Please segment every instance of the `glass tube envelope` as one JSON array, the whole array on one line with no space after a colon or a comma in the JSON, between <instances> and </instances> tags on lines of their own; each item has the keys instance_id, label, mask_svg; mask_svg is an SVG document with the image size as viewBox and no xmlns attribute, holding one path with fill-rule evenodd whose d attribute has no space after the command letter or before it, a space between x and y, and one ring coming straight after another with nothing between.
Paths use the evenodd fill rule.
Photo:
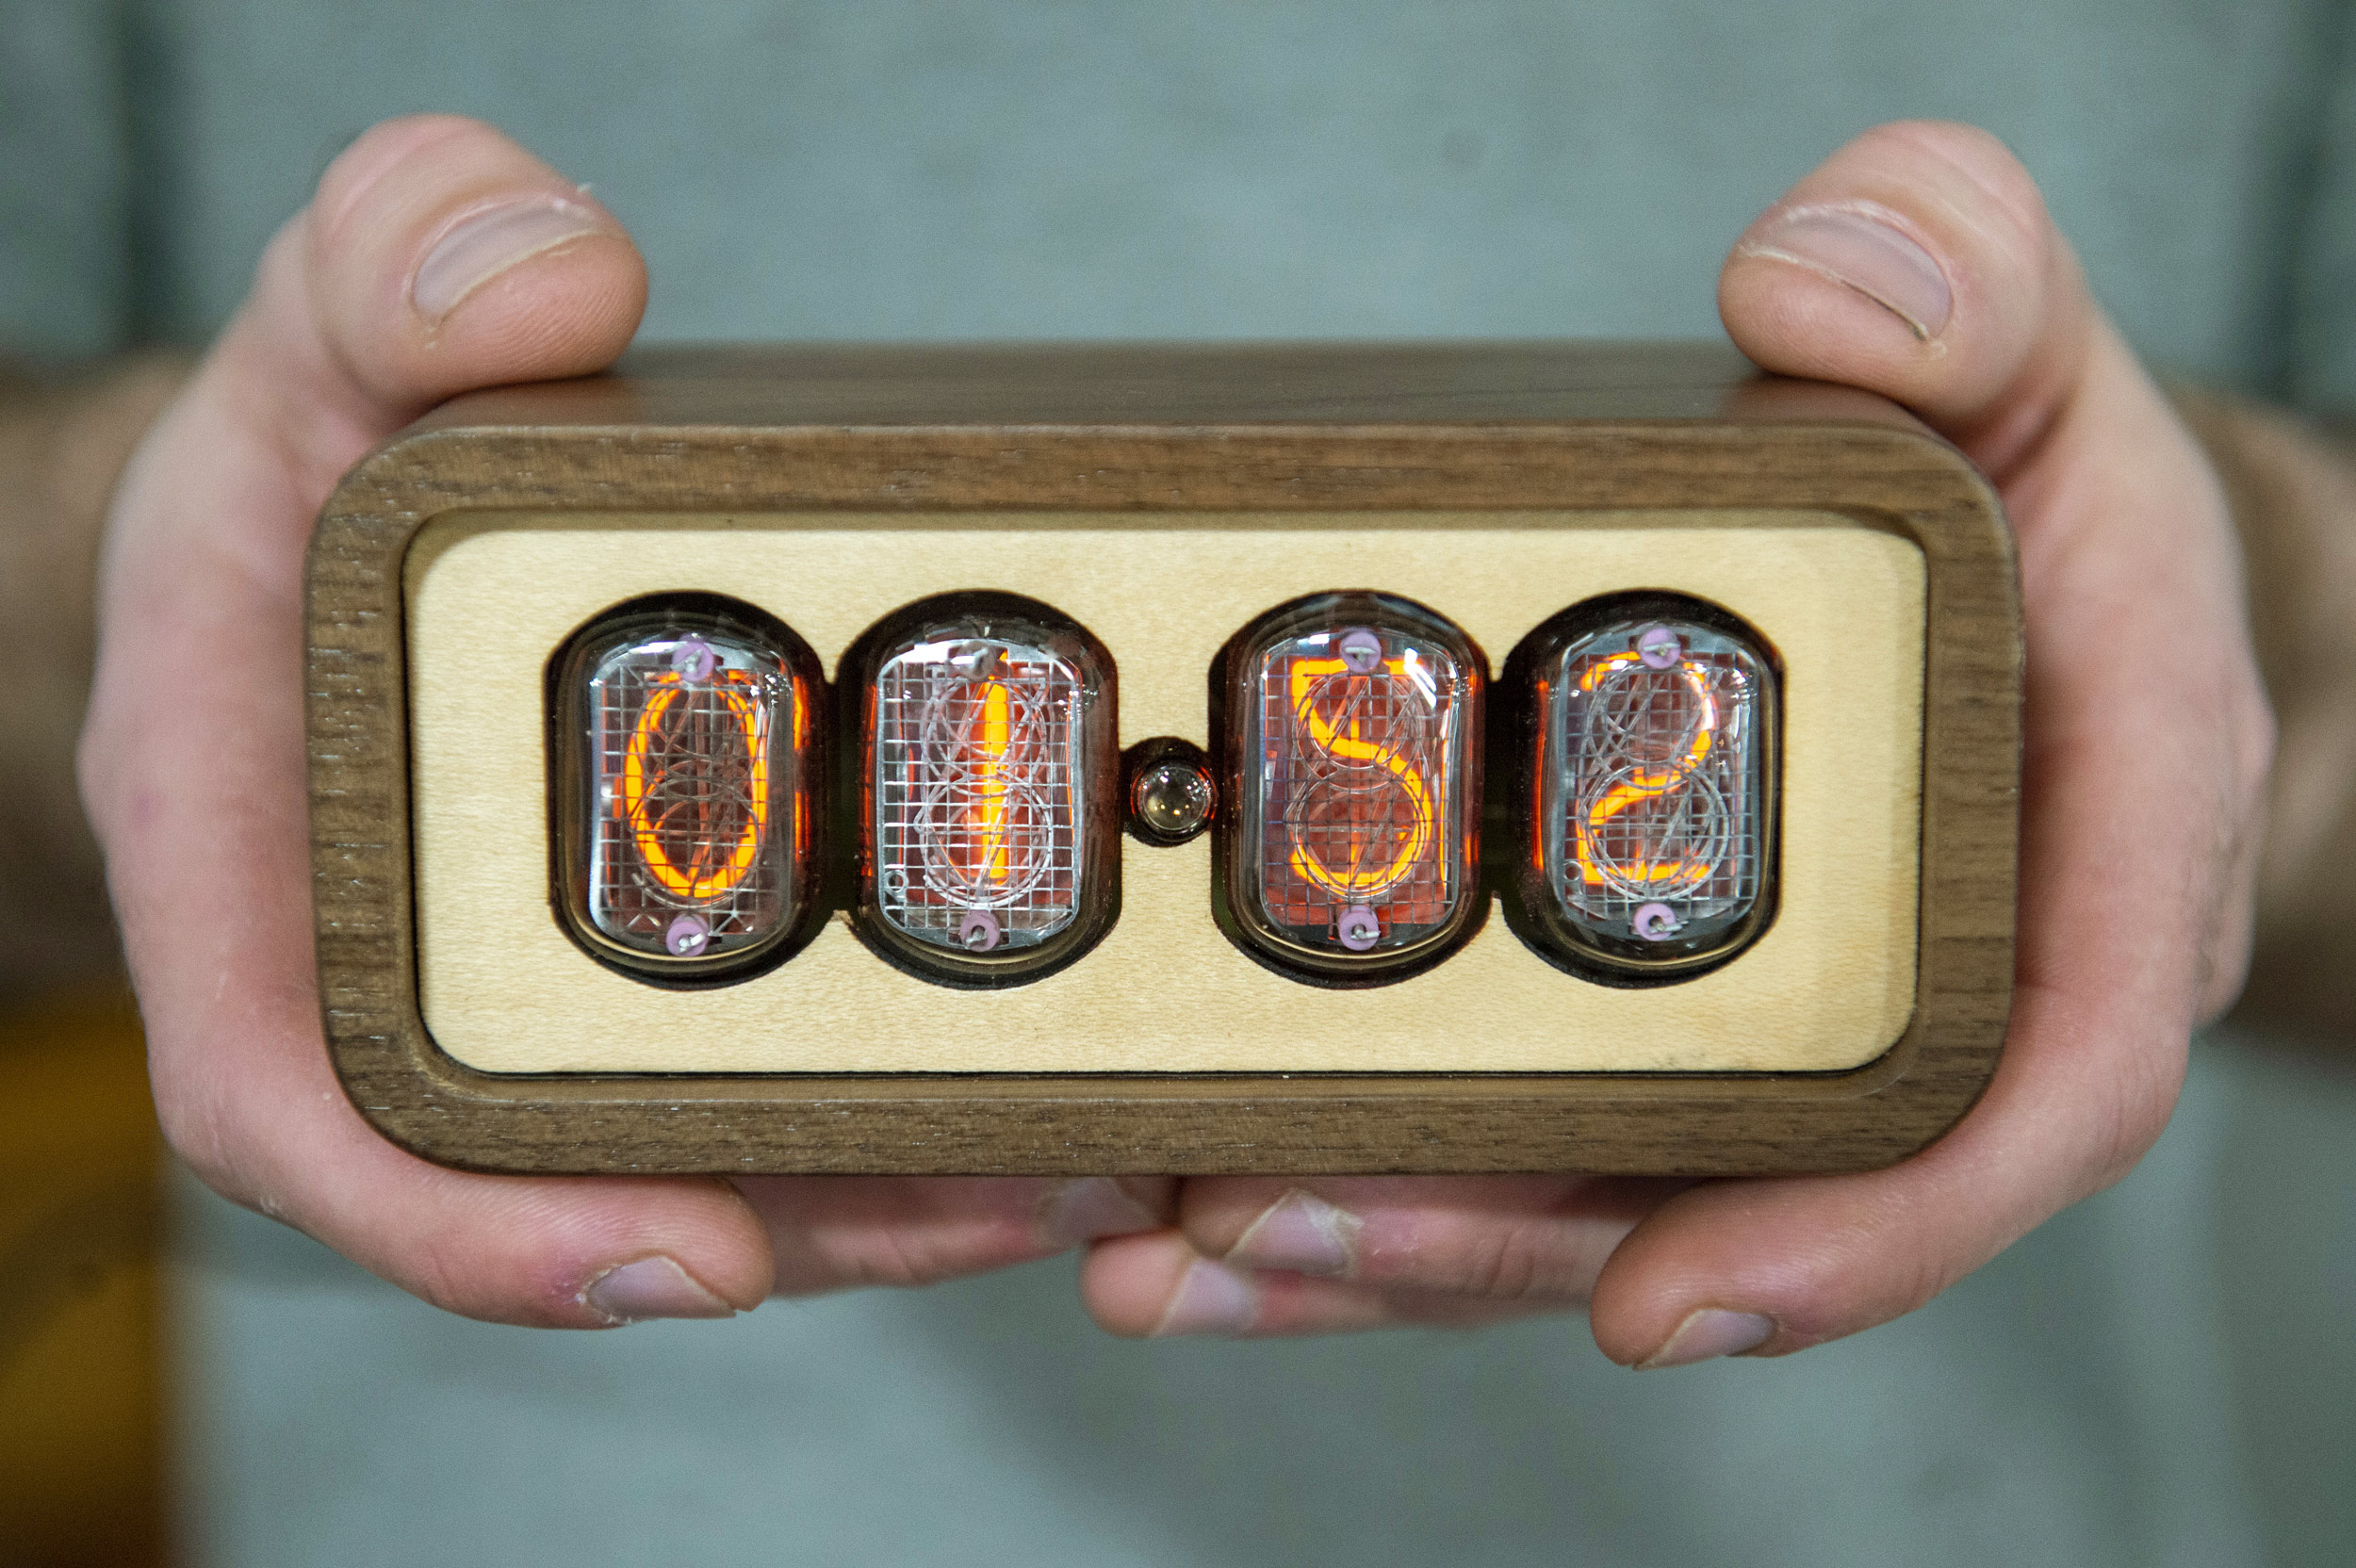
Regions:
<instances>
[{"instance_id":1,"label":"glass tube envelope","mask_svg":"<svg viewBox=\"0 0 2356 1568\"><path fill-rule=\"evenodd\" d=\"M1628 983L1688 977L1730 957L1761 932L1774 908L1777 688L1775 665L1757 633L1713 607L1672 595L1624 596L1575 608L1536 631L1514 665L1534 689L1525 695L1535 779L1530 866L1522 876L1522 927L1542 950L1594 977Z\"/></svg>"},{"instance_id":2,"label":"glass tube envelope","mask_svg":"<svg viewBox=\"0 0 2356 1568\"><path fill-rule=\"evenodd\" d=\"M1479 911L1477 829L1480 812L1481 662L1461 630L1419 606L1385 595L1324 595L1273 611L1232 646L1222 682L1229 719L1230 794L1241 808L1230 815L1221 862L1230 935L1265 962L1331 983L1397 978L1447 954Z\"/></svg>"},{"instance_id":3,"label":"glass tube envelope","mask_svg":"<svg viewBox=\"0 0 2356 1568\"><path fill-rule=\"evenodd\" d=\"M865 692L861 926L871 943L922 974L954 984L1003 984L1038 977L1084 952L1109 923L1118 824L1109 662L1078 629L1042 606L1006 605L979 594L894 615L853 658Z\"/></svg>"},{"instance_id":4,"label":"glass tube envelope","mask_svg":"<svg viewBox=\"0 0 2356 1568\"><path fill-rule=\"evenodd\" d=\"M687 982L739 975L754 961L781 952L811 907L817 881L816 748L823 690L813 657L792 632L756 610L700 597L621 606L578 633L558 663L556 766L563 908L576 939L603 960L649 977Z\"/></svg>"}]
</instances>

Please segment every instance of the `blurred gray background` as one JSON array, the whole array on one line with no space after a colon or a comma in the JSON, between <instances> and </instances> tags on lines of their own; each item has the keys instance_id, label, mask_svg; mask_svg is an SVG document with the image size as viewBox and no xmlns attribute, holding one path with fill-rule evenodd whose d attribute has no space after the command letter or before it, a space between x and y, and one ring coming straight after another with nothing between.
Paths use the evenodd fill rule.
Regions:
<instances>
[{"instance_id":1,"label":"blurred gray background","mask_svg":"<svg viewBox=\"0 0 2356 1568\"><path fill-rule=\"evenodd\" d=\"M1965 118L2004 135L2037 173L2101 294L2140 350L2168 368L2320 411L2356 412L2356 96L2348 7L2313 0L2049 0L1260 4L703 4L0 0L0 348L50 360L206 337L236 305L259 248L348 138L382 116L432 107L492 119L596 193L635 229L654 272L648 338L1709 335L1723 251L1757 210L1856 131L1897 116ZM181 1196L186 1527L202 1560L245 1565L485 1560L1151 1563L2338 1563L2356 1560L2356 1083L2346 1067L2232 1038L2201 1046L2179 1122L2129 1183L2055 1221L1912 1320L1796 1359L1634 1376L1603 1363L1575 1318L1480 1332L1249 1346L1116 1344L1086 1324L1062 1262L932 1292L775 1304L746 1319L565 1337L443 1318L288 1233L188 1188Z\"/></svg>"},{"instance_id":2,"label":"blurred gray background","mask_svg":"<svg viewBox=\"0 0 2356 1568\"><path fill-rule=\"evenodd\" d=\"M639 236L655 275L648 337L1709 335L1717 261L1756 210L1857 131L1895 117L1962 118L2003 135L2029 163L2129 336L2171 368L2251 388L2356 391L2346 330L2356 137L2344 58L2347 8L2319 0L1773 0L1739 7L1692 0L1115 4L1027 0L984 6L879 0L853 7L703 0L336 5L306 0L8 0L0 202L41 241L8 247L0 327L13 346L83 354L142 337L201 342L240 298L258 250L347 139L381 117L430 108L488 118L597 192Z\"/></svg>"}]
</instances>

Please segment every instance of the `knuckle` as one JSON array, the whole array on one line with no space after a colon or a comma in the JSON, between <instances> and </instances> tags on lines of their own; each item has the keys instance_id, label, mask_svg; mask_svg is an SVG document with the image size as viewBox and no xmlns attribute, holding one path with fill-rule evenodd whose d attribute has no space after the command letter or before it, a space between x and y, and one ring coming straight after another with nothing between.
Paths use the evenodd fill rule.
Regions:
<instances>
[{"instance_id":1,"label":"knuckle","mask_svg":"<svg viewBox=\"0 0 2356 1568\"><path fill-rule=\"evenodd\" d=\"M928 1283L937 1276L932 1259L926 1255L929 1250L916 1248L908 1234L897 1227L884 1226L866 1233L867 1244L853 1250L846 1259L846 1284L908 1288Z\"/></svg>"},{"instance_id":2,"label":"knuckle","mask_svg":"<svg viewBox=\"0 0 2356 1568\"><path fill-rule=\"evenodd\" d=\"M812 1266L780 1271L779 1293L814 1294L839 1289L923 1287L971 1270L974 1264L964 1252L930 1231L886 1223L854 1226L830 1235L823 1233L807 1235Z\"/></svg>"},{"instance_id":3,"label":"knuckle","mask_svg":"<svg viewBox=\"0 0 2356 1568\"><path fill-rule=\"evenodd\" d=\"M2053 240L2049 210L2036 179L2005 142L1981 127L1955 122L1906 121L1876 127L1851 145L1869 148L1880 157L1919 166L1927 157L1962 176L1962 187L1948 181L1950 190L1985 197L1989 211L2010 224L2022 260L2045 261Z\"/></svg>"},{"instance_id":4,"label":"knuckle","mask_svg":"<svg viewBox=\"0 0 2356 1568\"><path fill-rule=\"evenodd\" d=\"M391 118L373 124L352 140L320 175L316 199L322 211L338 215L387 169L432 145L460 137L499 136L497 131L480 120L450 114L417 114Z\"/></svg>"},{"instance_id":5,"label":"knuckle","mask_svg":"<svg viewBox=\"0 0 2356 1568\"><path fill-rule=\"evenodd\" d=\"M155 1108L160 1131L171 1152L212 1191L228 1200L269 1213L272 1212L246 1173L246 1161L239 1152L240 1141L227 1124L230 1117L216 1098L173 1092L168 1082L159 1077L154 1085Z\"/></svg>"},{"instance_id":6,"label":"knuckle","mask_svg":"<svg viewBox=\"0 0 2356 1568\"><path fill-rule=\"evenodd\" d=\"M1879 139L1930 153L1962 164L1984 164L2010 172L2025 182L2028 173L2004 140L1984 128L1967 122L1929 119L1911 119L1886 123L1865 133L1864 139Z\"/></svg>"},{"instance_id":7,"label":"knuckle","mask_svg":"<svg viewBox=\"0 0 2356 1568\"><path fill-rule=\"evenodd\" d=\"M346 253L353 237L371 232L360 216L385 203L403 213L414 209L426 192L452 172L504 165L513 159L528 157L502 132L483 122L458 115L413 115L379 122L352 141L323 172L307 213L288 228L302 233L297 248L307 251L313 265Z\"/></svg>"},{"instance_id":8,"label":"knuckle","mask_svg":"<svg viewBox=\"0 0 2356 1568\"><path fill-rule=\"evenodd\" d=\"M1553 1299L1583 1298L1591 1287L1576 1266L1578 1248L1568 1247L1558 1224L1535 1217L1503 1224L1482 1233L1466 1253L1451 1287L1467 1295L1493 1300Z\"/></svg>"},{"instance_id":9,"label":"knuckle","mask_svg":"<svg viewBox=\"0 0 2356 1568\"><path fill-rule=\"evenodd\" d=\"M2103 1190L2128 1175L2158 1138L2171 1117L2181 1086L2189 1037L2174 1037L2132 1054L2124 1065L2117 1094L2105 1108L2094 1138L2085 1194Z\"/></svg>"},{"instance_id":10,"label":"knuckle","mask_svg":"<svg viewBox=\"0 0 2356 1568\"><path fill-rule=\"evenodd\" d=\"M2043 215L2045 203L2036 180L2006 142L1982 127L1962 122L1918 120L1894 122L1867 133L1868 138L1882 138L1898 150L1938 158L1960 171L2008 208Z\"/></svg>"},{"instance_id":11,"label":"knuckle","mask_svg":"<svg viewBox=\"0 0 2356 1568\"><path fill-rule=\"evenodd\" d=\"M1921 1257L1912 1267L1902 1270L1896 1280L1892 1298L1880 1306L1873 1317L1874 1323L1890 1321L1922 1308L1977 1267L1977 1260L1961 1259L1942 1249Z\"/></svg>"},{"instance_id":12,"label":"knuckle","mask_svg":"<svg viewBox=\"0 0 2356 1568\"><path fill-rule=\"evenodd\" d=\"M449 1250L429 1238L409 1260L399 1283L410 1294L436 1308L471 1316L486 1316L480 1296L481 1282L450 1256Z\"/></svg>"}]
</instances>

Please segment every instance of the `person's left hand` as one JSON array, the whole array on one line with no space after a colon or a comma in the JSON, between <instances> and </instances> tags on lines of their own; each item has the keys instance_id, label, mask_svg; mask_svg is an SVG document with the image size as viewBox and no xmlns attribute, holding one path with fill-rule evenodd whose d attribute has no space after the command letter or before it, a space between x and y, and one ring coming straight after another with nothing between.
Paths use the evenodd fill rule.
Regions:
<instances>
[{"instance_id":1,"label":"person's left hand","mask_svg":"<svg viewBox=\"0 0 2356 1568\"><path fill-rule=\"evenodd\" d=\"M1595 1338L1615 1361L1658 1367L1731 1354L1781 1354L1857 1331L1917 1308L2057 1210L2120 1178L2158 1135L2176 1099L2192 1026L2232 1000L2248 957L2251 874L2271 731L2241 600L2239 561L2217 482L2200 450L2098 309L2028 174L1995 139L1964 126L1915 123L1881 127L1841 150L1763 215L1734 248L1720 279L1720 312L1734 341L1765 369L1859 386L1896 399L1967 452L1999 487L2019 534L2029 653L2016 990L2004 1057L1983 1100L1944 1139L1895 1168L1872 1173L1692 1184L1539 1176L1449 1179L1195 1179L1182 1188L1180 1228L1098 1243L1083 1272L1087 1300L1101 1323L1120 1333L1301 1333L1396 1324L1477 1321L1590 1303Z\"/></svg>"}]
</instances>

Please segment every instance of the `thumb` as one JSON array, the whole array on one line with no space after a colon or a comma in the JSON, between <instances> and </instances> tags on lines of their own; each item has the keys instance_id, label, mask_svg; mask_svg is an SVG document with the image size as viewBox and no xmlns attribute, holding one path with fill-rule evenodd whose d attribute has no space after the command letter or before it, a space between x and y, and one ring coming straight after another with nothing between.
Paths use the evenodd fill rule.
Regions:
<instances>
[{"instance_id":1,"label":"thumb","mask_svg":"<svg viewBox=\"0 0 2356 1568\"><path fill-rule=\"evenodd\" d=\"M417 116L384 122L361 135L324 172L312 204L283 228L265 254L252 293L201 375L249 427L271 433L291 466L305 521L341 473L369 449L442 399L477 386L588 374L605 367L630 343L646 302L646 269L622 224L581 188L484 123L452 116Z\"/></svg>"},{"instance_id":2,"label":"thumb","mask_svg":"<svg viewBox=\"0 0 2356 1568\"><path fill-rule=\"evenodd\" d=\"M304 785L302 563L312 518L338 475L431 402L467 386L593 370L621 351L646 297L644 266L617 223L567 182L486 125L440 117L392 122L365 134L328 169L315 202L272 240L248 302L125 474L109 523L100 662L79 758L84 797L101 839L145 1024L159 1116L173 1147L215 1190L301 1228L384 1277L450 1310L510 1322L591 1326L652 1315L722 1315L761 1300L774 1271L761 1218L720 1181L502 1178L442 1170L377 1137L337 1088L323 1045L313 964Z\"/></svg>"},{"instance_id":3,"label":"thumb","mask_svg":"<svg viewBox=\"0 0 2356 1568\"><path fill-rule=\"evenodd\" d=\"M1705 1184L1677 1195L1644 1220L1605 1265L1592 1301L1595 1339L1616 1360L1659 1366L1750 1349L1773 1355L1849 1333L1913 1309L2059 1208L2119 1178L2158 1135L2174 1102L2194 1017L2235 984L2248 906L2249 854L2270 731L2250 653L2234 551L2218 488L2201 453L2098 308L2028 174L1992 137L1960 125L1908 123L1878 128L1846 146L1763 214L1736 245L1721 277L1720 309L1731 337L1764 368L1877 390L1914 410L1996 481L2018 530L2027 653L2016 985L2004 1054L1980 1103L1931 1148L1884 1171Z\"/></svg>"},{"instance_id":4,"label":"thumb","mask_svg":"<svg viewBox=\"0 0 2356 1568\"><path fill-rule=\"evenodd\" d=\"M1727 333L1747 355L1770 371L1864 387L1902 402L1958 445L2001 486L2058 419L2095 362L2103 329L2072 251L2055 228L2029 174L1995 138L1972 126L1904 122L1876 128L1846 145L1759 216L1735 245L1721 274L1718 303Z\"/></svg>"}]
</instances>

